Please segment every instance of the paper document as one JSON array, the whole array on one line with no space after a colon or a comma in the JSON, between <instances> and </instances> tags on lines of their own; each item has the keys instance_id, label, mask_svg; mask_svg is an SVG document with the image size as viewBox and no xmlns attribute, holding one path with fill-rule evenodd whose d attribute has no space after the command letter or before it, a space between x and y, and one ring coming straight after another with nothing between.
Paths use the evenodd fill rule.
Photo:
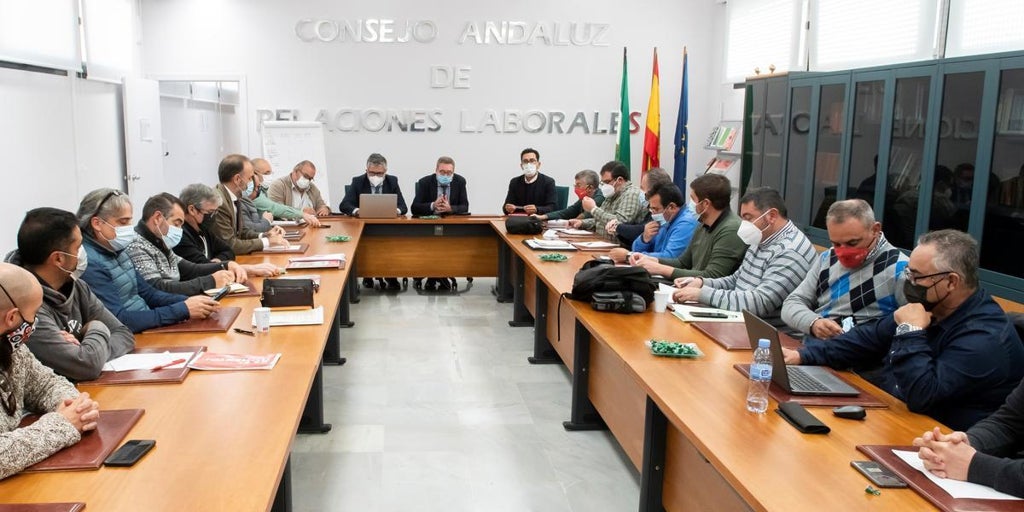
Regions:
<instances>
[{"instance_id":1,"label":"paper document","mask_svg":"<svg viewBox=\"0 0 1024 512\"><path fill-rule=\"evenodd\" d=\"M597 250L612 249L620 246L614 243L601 241L589 241L587 242L574 242L573 245L580 249L590 249Z\"/></svg>"},{"instance_id":2,"label":"paper document","mask_svg":"<svg viewBox=\"0 0 1024 512\"><path fill-rule=\"evenodd\" d=\"M305 262L329 260L334 260L345 261L346 257L344 253L331 253L329 254L317 254L313 255L289 258L289 262Z\"/></svg>"},{"instance_id":3,"label":"paper document","mask_svg":"<svg viewBox=\"0 0 1024 512\"><path fill-rule=\"evenodd\" d=\"M923 473L934 483L944 490L954 499L976 499L1021 500L1021 499L995 490L990 487L972 483L937 477L925 468L923 462L914 451L892 450L894 454L915 469Z\"/></svg>"},{"instance_id":4,"label":"paper document","mask_svg":"<svg viewBox=\"0 0 1024 512\"><path fill-rule=\"evenodd\" d=\"M194 356L195 352L164 352L162 353L132 353L124 355L108 362L103 366L103 371L112 371L116 372L138 370L150 370L157 367L165 365L179 359L183 359L186 361L177 364L166 366L166 369L176 369L184 367L188 360Z\"/></svg>"},{"instance_id":5,"label":"paper document","mask_svg":"<svg viewBox=\"0 0 1024 512\"><path fill-rule=\"evenodd\" d=\"M558 240L527 239L525 242L531 249L558 250L576 250L576 248L566 241Z\"/></svg>"},{"instance_id":6,"label":"paper document","mask_svg":"<svg viewBox=\"0 0 1024 512\"><path fill-rule=\"evenodd\" d=\"M289 244L288 246L272 246L267 248L262 251L267 252L273 252L294 251L298 251L303 247L300 245L293 245Z\"/></svg>"},{"instance_id":7,"label":"paper document","mask_svg":"<svg viewBox=\"0 0 1024 512\"><path fill-rule=\"evenodd\" d=\"M571 236L590 236L595 234L593 232L579 229L567 228L562 229L557 229L561 234Z\"/></svg>"},{"instance_id":8,"label":"paper document","mask_svg":"<svg viewBox=\"0 0 1024 512\"><path fill-rule=\"evenodd\" d=\"M742 313L727 310L696 305L680 304L676 303L673 307L673 313L676 317L685 322L707 322L730 323L743 323L744 321ZM710 316L693 316L694 311L699 314L723 315L725 318Z\"/></svg>"},{"instance_id":9,"label":"paper document","mask_svg":"<svg viewBox=\"0 0 1024 512\"><path fill-rule=\"evenodd\" d=\"M281 357L281 353L269 354L229 354L205 352L202 356L198 358L190 364L190 368L197 370L269 370L273 368Z\"/></svg>"},{"instance_id":10,"label":"paper document","mask_svg":"<svg viewBox=\"0 0 1024 512\"><path fill-rule=\"evenodd\" d=\"M249 291L249 289L246 285L237 283L230 284L229 294L240 293ZM205 295L214 296L222 289L220 288L213 288L204 291Z\"/></svg>"},{"instance_id":11,"label":"paper document","mask_svg":"<svg viewBox=\"0 0 1024 512\"><path fill-rule=\"evenodd\" d=\"M312 309L308 309L271 312L270 317L270 326L276 326L313 325L319 325L324 323L324 315L323 306ZM252 323L255 327L255 318L253 318Z\"/></svg>"},{"instance_id":12,"label":"paper document","mask_svg":"<svg viewBox=\"0 0 1024 512\"><path fill-rule=\"evenodd\" d=\"M271 222L272 226L291 227L299 226L305 224L305 220L300 221L290 220L276 220Z\"/></svg>"}]
</instances>

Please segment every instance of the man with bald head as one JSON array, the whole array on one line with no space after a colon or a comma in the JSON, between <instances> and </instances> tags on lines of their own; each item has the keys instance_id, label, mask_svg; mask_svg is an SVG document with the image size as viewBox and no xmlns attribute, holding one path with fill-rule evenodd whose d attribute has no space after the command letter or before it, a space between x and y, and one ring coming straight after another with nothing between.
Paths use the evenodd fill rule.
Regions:
<instances>
[{"instance_id":1,"label":"man with bald head","mask_svg":"<svg viewBox=\"0 0 1024 512\"><path fill-rule=\"evenodd\" d=\"M252 200L259 213L270 212L274 218L297 221L304 220L314 227L320 226L320 222L316 215L303 212L300 208L296 208L270 200L268 193L269 188L265 183L272 178L273 171L269 162L262 158L256 158L251 160L255 177L257 181L258 194Z\"/></svg>"},{"instance_id":2,"label":"man with bald head","mask_svg":"<svg viewBox=\"0 0 1024 512\"><path fill-rule=\"evenodd\" d=\"M40 363L25 346L33 332L37 314L42 304L43 292L39 282L26 270L7 263L0 263L0 454L0 479L13 475L61 450L78 442L83 433L95 429L99 418L99 404L92 400L87 393L79 393L71 383ZM37 413L41 417L30 426L21 427L20 422L25 414Z\"/></svg>"}]
</instances>

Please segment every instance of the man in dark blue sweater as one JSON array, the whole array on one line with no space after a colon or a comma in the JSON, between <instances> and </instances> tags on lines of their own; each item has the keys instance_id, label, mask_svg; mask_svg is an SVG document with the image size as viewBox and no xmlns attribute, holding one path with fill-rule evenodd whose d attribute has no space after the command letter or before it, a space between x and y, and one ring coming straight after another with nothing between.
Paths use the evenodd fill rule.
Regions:
<instances>
[{"instance_id":1,"label":"man in dark blue sweater","mask_svg":"<svg viewBox=\"0 0 1024 512\"><path fill-rule=\"evenodd\" d=\"M787 364L825 365L840 369L880 360L884 363L880 370L867 377L872 383L905 402L910 411L928 415L957 430L965 430L994 412L1017 386L1024 374L1024 346L1003 311L978 284L978 245L969 234L954 230L940 230L922 235L910 257L904 290L908 303L890 315L856 327L850 331L827 340L810 340L798 351L784 349Z\"/></svg>"}]
</instances>

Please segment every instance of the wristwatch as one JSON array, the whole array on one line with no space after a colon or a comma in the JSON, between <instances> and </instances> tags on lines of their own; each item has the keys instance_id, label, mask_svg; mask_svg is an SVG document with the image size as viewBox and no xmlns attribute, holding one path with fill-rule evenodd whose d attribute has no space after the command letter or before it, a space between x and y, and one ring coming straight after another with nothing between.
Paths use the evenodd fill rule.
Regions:
<instances>
[{"instance_id":1,"label":"wristwatch","mask_svg":"<svg viewBox=\"0 0 1024 512\"><path fill-rule=\"evenodd\" d=\"M923 328L918 326L907 323L902 323L897 326L895 333L896 337L907 334L913 332L923 330Z\"/></svg>"}]
</instances>

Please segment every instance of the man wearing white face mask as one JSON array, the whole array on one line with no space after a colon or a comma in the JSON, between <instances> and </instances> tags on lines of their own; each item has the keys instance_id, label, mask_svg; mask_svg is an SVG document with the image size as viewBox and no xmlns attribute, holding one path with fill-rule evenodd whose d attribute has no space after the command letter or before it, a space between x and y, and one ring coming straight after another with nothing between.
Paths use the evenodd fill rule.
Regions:
<instances>
[{"instance_id":1,"label":"man wearing white face mask","mask_svg":"<svg viewBox=\"0 0 1024 512\"><path fill-rule=\"evenodd\" d=\"M134 338L130 330L115 317L92 291L88 284L78 278L88 265L81 232L73 213L53 208L38 208L28 212L18 231L18 249L7 256L7 262L20 265L33 274L43 289L43 302L36 316L35 331L28 346L38 360L59 374L72 380L89 380L98 377L105 363L133 350Z\"/></svg>"},{"instance_id":2,"label":"man wearing white face mask","mask_svg":"<svg viewBox=\"0 0 1024 512\"><path fill-rule=\"evenodd\" d=\"M569 226L573 228L581 228L587 230L594 230L598 235L613 238L606 230L610 221L615 220L620 223L635 223L643 219L646 213L644 197L637 187L629 180L629 170L623 163L616 161L609 161L600 169L601 190L606 200L599 207L592 198L586 197L581 200L584 211L590 214L591 218L569 220Z\"/></svg>"},{"instance_id":3,"label":"man wearing white face mask","mask_svg":"<svg viewBox=\"0 0 1024 512\"><path fill-rule=\"evenodd\" d=\"M397 215L404 216L408 211L407 205L405 201L396 176L388 174L387 161L381 154L373 153L368 158L366 162L366 173L354 176L339 207L339 211L346 215L358 216L359 206L359 199L362 194L397 194Z\"/></svg>"},{"instance_id":4,"label":"man wearing white face mask","mask_svg":"<svg viewBox=\"0 0 1024 512\"><path fill-rule=\"evenodd\" d=\"M539 152L532 148L527 148L521 151L521 167L523 174L510 180L503 210L506 215L518 212L529 214L546 214L555 210L557 205L554 179L539 172L541 165Z\"/></svg>"},{"instance_id":5,"label":"man wearing white face mask","mask_svg":"<svg viewBox=\"0 0 1024 512\"><path fill-rule=\"evenodd\" d=\"M783 301L803 280L816 254L812 244L798 227L789 220L785 204L777 191L767 187L750 189L740 200L740 215L743 220L736 234L749 246L738 270L730 276L704 279L698 277L691 279L672 296L676 302L692 301L734 311L748 310L772 324L792 334L799 332L790 328L780 319L780 311Z\"/></svg>"},{"instance_id":6,"label":"man wearing white face mask","mask_svg":"<svg viewBox=\"0 0 1024 512\"><path fill-rule=\"evenodd\" d=\"M313 183L317 170L312 162L305 160L295 165L291 173L276 180L270 185L267 195L273 201L285 205L301 209L306 213L321 216L331 215L330 208L324 200L317 186Z\"/></svg>"},{"instance_id":7,"label":"man wearing white face mask","mask_svg":"<svg viewBox=\"0 0 1024 512\"><path fill-rule=\"evenodd\" d=\"M134 332L140 332L151 328L178 323L190 318L206 318L217 308L217 303L205 295L189 296L166 293L155 288L138 275L125 249L137 237L132 225L132 205L127 195L114 189L99 189L86 194L79 207L77 215L88 257L89 263L82 276L105 306L123 323Z\"/></svg>"},{"instance_id":8,"label":"man wearing white face mask","mask_svg":"<svg viewBox=\"0 0 1024 512\"><path fill-rule=\"evenodd\" d=\"M184 204L176 197L166 192L150 198L143 207L142 218L136 226L137 238L126 249L139 276L158 289L171 293L187 295L198 295L208 289L219 288L235 282L235 273L224 269L220 263L210 263L198 264L184 259L171 251L182 239L184 219Z\"/></svg>"}]
</instances>

